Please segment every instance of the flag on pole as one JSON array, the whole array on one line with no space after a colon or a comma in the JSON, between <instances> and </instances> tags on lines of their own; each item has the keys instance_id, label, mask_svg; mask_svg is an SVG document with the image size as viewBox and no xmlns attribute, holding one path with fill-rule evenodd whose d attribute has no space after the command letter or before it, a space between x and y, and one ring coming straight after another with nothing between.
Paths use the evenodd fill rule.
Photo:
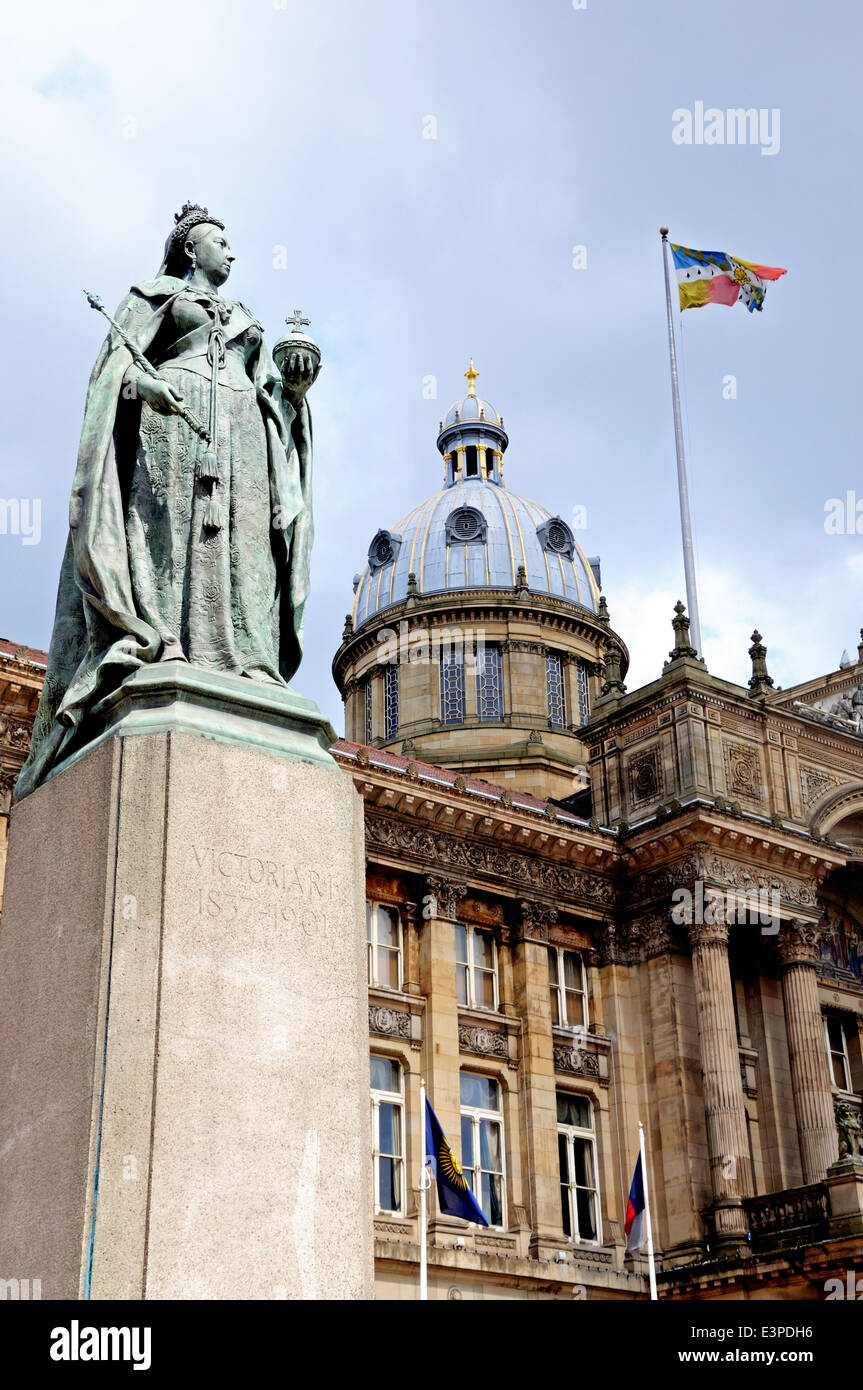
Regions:
<instances>
[{"instance_id":1,"label":"flag on pole","mask_svg":"<svg viewBox=\"0 0 863 1390\"><path fill-rule=\"evenodd\" d=\"M641 1153L639 1154L631 1185L625 1218L624 1229L627 1239L626 1252L632 1254L638 1254L644 1245L645 1231L645 1201Z\"/></svg>"},{"instance_id":2,"label":"flag on pole","mask_svg":"<svg viewBox=\"0 0 863 1390\"><path fill-rule=\"evenodd\" d=\"M425 1106L425 1158L436 1179L439 1207L443 1213L485 1226L489 1224L476 1200L457 1160L447 1141L439 1122L426 1097Z\"/></svg>"},{"instance_id":3,"label":"flag on pole","mask_svg":"<svg viewBox=\"0 0 863 1390\"><path fill-rule=\"evenodd\" d=\"M678 283L680 310L712 303L727 305L742 303L751 311L762 311L766 292L765 281L775 281L788 272L784 269L745 261L725 253L694 250L671 244Z\"/></svg>"}]
</instances>

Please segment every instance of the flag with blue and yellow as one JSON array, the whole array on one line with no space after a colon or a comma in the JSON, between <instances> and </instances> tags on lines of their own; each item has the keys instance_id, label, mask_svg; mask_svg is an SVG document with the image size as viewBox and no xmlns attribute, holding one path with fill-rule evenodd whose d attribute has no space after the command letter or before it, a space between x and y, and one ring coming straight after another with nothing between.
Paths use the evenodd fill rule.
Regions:
<instances>
[{"instance_id":1,"label":"flag with blue and yellow","mask_svg":"<svg viewBox=\"0 0 863 1390\"><path fill-rule=\"evenodd\" d=\"M447 1140L432 1107L426 1098L425 1135L426 1164L430 1167L436 1180L439 1206L443 1213L485 1226L489 1224L478 1203Z\"/></svg>"},{"instance_id":2,"label":"flag with blue and yellow","mask_svg":"<svg viewBox=\"0 0 863 1390\"><path fill-rule=\"evenodd\" d=\"M730 305L741 303L751 311L762 311L766 292L765 282L775 280L787 273L785 269L742 260L726 253L694 250L671 243L672 254L677 277L681 310L713 303Z\"/></svg>"}]
</instances>

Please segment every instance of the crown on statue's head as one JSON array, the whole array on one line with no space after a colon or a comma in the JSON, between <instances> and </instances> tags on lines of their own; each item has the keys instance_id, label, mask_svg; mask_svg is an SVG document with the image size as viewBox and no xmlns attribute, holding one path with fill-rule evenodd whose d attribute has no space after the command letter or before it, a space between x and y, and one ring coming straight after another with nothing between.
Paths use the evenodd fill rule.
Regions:
<instances>
[{"instance_id":1,"label":"crown on statue's head","mask_svg":"<svg viewBox=\"0 0 863 1390\"><path fill-rule=\"evenodd\" d=\"M175 247L184 243L189 232L194 226L205 223L214 225L224 230L224 223L211 214L205 206L187 202L183 206L179 213L173 214L176 225L171 234L170 239L171 245Z\"/></svg>"}]
</instances>

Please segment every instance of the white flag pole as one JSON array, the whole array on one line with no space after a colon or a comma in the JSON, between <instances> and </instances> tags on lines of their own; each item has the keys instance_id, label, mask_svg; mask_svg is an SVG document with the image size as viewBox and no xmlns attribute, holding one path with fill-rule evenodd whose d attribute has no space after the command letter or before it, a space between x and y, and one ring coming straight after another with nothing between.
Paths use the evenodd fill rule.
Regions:
<instances>
[{"instance_id":1,"label":"white flag pole","mask_svg":"<svg viewBox=\"0 0 863 1390\"><path fill-rule=\"evenodd\" d=\"M642 1179L645 1207L645 1213L650 1292L651 1300L658 1301L652 1233L645 1147L644 1128L643 1122L638 1121Z\"/></svg>"},{"instance_id":2,"label":"white flag pole","mask_svg":"<svg viewBox=\"0 0 863 1390\"><path fill-rule=\"evenodd\" d=\"M425 1083L421 1078L420 1083L421 1107L421 1171L419 1184L420 1198L420 1290L419 1297L421 1301L427 1301L428 1296L427 1281L427 1191L430 1186L431 1174L427 1167L426 1136L427 1107Z\"/></svg>"},{"instance_id":3,"label":"white flag pole","mask_svg":"<svg viewBox=\"0 0 863 1390\"><path fill-rule=\"evenodd\" d=\"M701 632L697 591L691 518L685 458L679 388L678 367L668 257L668 227L662 227L660 231L662 242L666 297L674 423L683 550L685 582L690 626L690 640L698 655L702 656Z\"/></svg>"}]
</instances>

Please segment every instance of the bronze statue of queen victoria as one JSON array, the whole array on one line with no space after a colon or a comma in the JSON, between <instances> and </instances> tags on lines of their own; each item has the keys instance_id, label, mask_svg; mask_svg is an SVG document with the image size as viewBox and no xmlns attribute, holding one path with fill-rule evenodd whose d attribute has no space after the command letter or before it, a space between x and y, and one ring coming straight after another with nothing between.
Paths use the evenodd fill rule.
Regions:
<instances>
[{"instance_id":1,"label":"bronze statue of queen victoria","mask_svg":"<svg viewBox=\"0 0 863 1390\"><path fill-rule=\"evenodd\" d=\"M91 374L70 508L70 533L63 561L48 666L30 751L15 790L18 799L35 788L56 765L85 742L87 713L135 668L172 659L284 687L299 667L313 528L311 502L312 425L305 397L319 370L319 355L307 337L283 340L279 373L263 342L262 326L246 307L221 293L234 261L223 224L202 206L186 204L175 220L156 279L137 282L123 300Z\"/></svg>"}]
</instances>

